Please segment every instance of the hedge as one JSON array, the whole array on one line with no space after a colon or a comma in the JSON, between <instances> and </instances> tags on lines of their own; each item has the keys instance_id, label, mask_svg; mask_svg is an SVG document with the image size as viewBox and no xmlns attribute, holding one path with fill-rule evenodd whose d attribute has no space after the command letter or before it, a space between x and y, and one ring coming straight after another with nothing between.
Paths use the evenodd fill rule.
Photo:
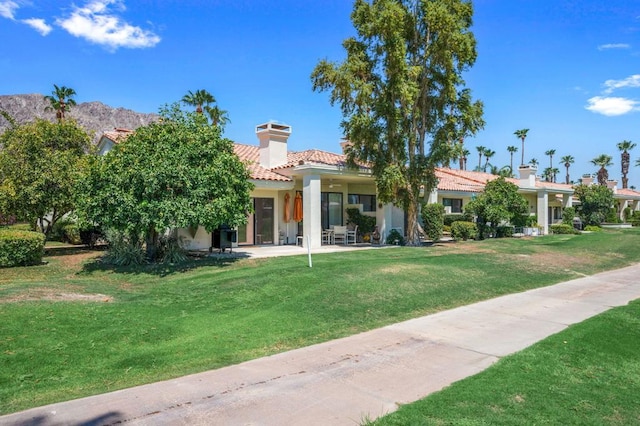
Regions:
<instances>
[{"instance_id":1,"label":"hedge","mask_svg":"<svg viewBox=\"0 0 640 426\"><path fill-rule=\"evenodd\" d=\"M45 235L39 232L4 229L0 231L0 267L10 267L14 266L40 264L44 255Z\"/></svg>"},{"instance_id":2,"label":"hedge","mask_svg":"<svg viewBox=\"0 0 640 426\"><path fill-rule=\"evenodd\" d=\"M552 234L575 234L576 232L573 226L568 224L563 223L559 223L557 224L551 224L550 229Z\"/></svg>"},{"instance_id":3,"label":"hedge","mask_svg":"<svg viewBox=\"0 0 640 426\"><path fill-rule=\"evenodd\" d=\"M476 224L472 222L461 221L457 221L452 223L451 228L451 236L456 240L467 240L470 238L476 238L477 234L477 229Z\"/></svg>"}]
</instances>

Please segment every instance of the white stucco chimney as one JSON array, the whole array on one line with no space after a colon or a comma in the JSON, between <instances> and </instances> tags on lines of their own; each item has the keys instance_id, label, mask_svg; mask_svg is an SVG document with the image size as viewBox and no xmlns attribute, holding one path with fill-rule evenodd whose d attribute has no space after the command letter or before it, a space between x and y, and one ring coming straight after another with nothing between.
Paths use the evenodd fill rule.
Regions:
<instances>
[{"instance_id":1,"label":"white stucco chimney","mask_svg":"<svg viewBox=\"0 0 640 426\"><path fill-rule=\"evenodd\" d=\"M607 180L607 187L612 190L615 195L617 192L617 180Z\"/></svg>"},{"instance_id":2,"label":"white stucco chimney","mask_svg":"<svg viewBox=\"0 0 640 426\"><path fill-rule=\"evenodd\" d=\"M260 156L260 165L266 168L273 168L281 166L287 163L287 141L292 131L291 126L274 122L267 123L256 126L256 134L260 142L259 148Z\"/></svg>"},{"instance_id":3,"label":"white stucco chimney","mask_svg":"<svg viewBox=\"0 0 640 426\"><path fill-rule=\"evenodd\" d=\"M591 185L594 181L594 179L592 175L590 174L584 174L581 179L581 183L584 185Z\"/></svg>"},{"instance_id":4,"label":"white stucco chimney","mask_svg":"<svg viewBox=\"0 0 640 426\"><path fill-rule=\"evenodd\" d=\"M520 176L520 183L521 187L534 188L536 184L536 179L537 165L522 165L518 168Z\"/></svg>"}]
</instances>

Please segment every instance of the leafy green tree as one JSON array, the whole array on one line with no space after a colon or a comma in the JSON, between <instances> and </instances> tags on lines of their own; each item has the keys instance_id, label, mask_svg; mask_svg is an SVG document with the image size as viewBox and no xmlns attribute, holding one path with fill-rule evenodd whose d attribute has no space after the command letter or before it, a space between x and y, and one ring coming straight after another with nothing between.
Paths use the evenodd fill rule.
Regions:
<instances>
[{"instance_id":1,"label":"leafy green tree","mask_svg":"<svg viewBox=\"0 0 640 426\"><path fill-rule=\"evenodd\" d=\"M483 193L467 204L466 210L470 211L477 216L478 231L480 239L484 238L484 230L488 227L495 234L499 225L503 222L510 222L515 218L525 214L528 210L528 204L526 200L522 195L518 193L518 186L507 181L503 176L487 183Z\"/></svg>"},{"instance_id":2,"label":"leafy green tree","mask_svg":"<svg viewBox=\"0 0 640 426\"><path fill-rule=\"evenodd\" d=\"M604 185L585 185L581 184L574 187L574 196L581 202L575 206L577 213L585 225L599 225L604 222L614 202L613 191Z\"/></svg>"},{"instance_id":3,"label":"leafy green tree","mask_svg":"<svg viewBox=\"0 0 640 426\"><path fill-rule=\"evenodd\" d=\"M205 90L199 88L195 93L189 90L186 95L183 96L182 101L184 104L196 107L196 113L203 114L203 109L212 104L216 102L215 98L212 94Z\"/></svg>"},{"instance_id":4,"label":"leafy green tree","mask_svg":"<svg viewBox=\"0 0 640 426\"><path fill-rule=\"evenodd\" d=\"M636 147L636 144L628 140L624 140L616 145L621 152L621 162L622 184L623 189L628 187L628 176L630 161L630 155L628 151Z\"/></svg>"},{"instance_id":5,"label":"leafy green tree","mask_svg":"<svg viewBox=\"0 0 640 426\"><path fill-rule=\"evenodd\" d=\"M474 134L483 126L481 102L472 100L470 90L464 87L463 73L476 61L476 41L471 31L473 8L470 1L456 0L437 0L418 2L407 0L356 0L351 17L357 35L343 42L347 57L341 65L322 60L311 74L314 90L331 91L330 102L340 104L343 116L342 126L346 137L353 144L348 153L349 163L353 166L360 162L370 163L376 182L380 201L402 205L407 213L407 238L410 245L420 244L418 220L421 187L428 195L436 185L435 168L450 161L452 153L449 142Z\"/></svg>"},{"instance_id":6,"label":"leafy green tree","mask_svg":"<svg viewBox=\"0 0 640 426\"><path fill-rule=\"evenodd\" d=\"M520 139L521 139L521 164L524 165L524 152L525 140L527 136L529 129L522 129L514 131L514 135Z\"/></svg>"},{"instance_id":7,"label":"leafy green tree","mask_svg":"<svg viewBox=\"0 0 640 426\"><path fill-rule=\"evenodd\" d=\"M591 159L591 163L595 165L600 167L597 173L597 177L599 185L607 185L608 175L607 167L613 166L612 160L612 156L606 154L602 154L592 160Z\"/></svg>"},{"instance_id":8,"label":"leafy green tree","mask_svg":"<svg viewBox=\"0 0 640 426\"><path fill-rule=\"evenodd\" d=\"M75 106L76 102L73 98L76 94L74 89L63 86L58 86L54 84L54 89L51 95L45 96L45 99L51 104L45 109L55 111L57 120L60 122L64 120L66 112L70 106Z\"/></svg>"},{"instance_id":9,"label":"leafy green tree","mask_svg":"<svg viewBox=\"0 0 640 426\"><path fill-rule=\"evenodd\" d=\"M569 169L570 167L575 161L574 157L570 155L566 155L566 156L561 157L561 162L563 163L566 170L566 177L565 182L566 184L570 184L570 178Z\"/></svg>"},{"instance_id":10,"label":"leafy green tree","mask_svg":"<svg viewBox=\"0 0 640 426\"><path fill-rule=\"evenodd\" d=\"M509 146L508 145L507 150L510 154L510 168L513 174L513 156L518 150L519 149L515 146Z\"/></svg>"},{"instance_id":11,"label":"leafy green tree","mask_svg":"<svg viewBox=\"0 0 640 426\"><path fill-rule=\"evenodd\" d=\"M253 186L249 181L250 176L245 166L234 153L232 141L220 137L220 130L209 125L203 115L181 112L178 104L161 109L163 120L140 128L103 157L96 160L81 182L80 197L77 204L79 216L85 221L123 232L134 240L144 234L148 259L153 260L157 251L158 234L170 228L202 225L210 232L223 223L233 227L246 222L246 217L251 208L250 193Z\"/></svg>"},{"instance_id":12,"label":"leafy green tree","mask_svg":"<svg viewBox=\"0 0 640 426\"><path fill-rule=\"evenodd\" d=\"M423 205L421 212L424 226L423 227L425 233L428 238L435 242L441 239L443 234L445 210L444 206L441 204L436 203L430 204Z\"/></svg>"},{"instance_id":13,"label":"leafy green tree","mask_svg":"<svg viewBox=\"0 0 640 426\"><path fill-rule=\"evenodd\" d=\"M13 214L21 219L36 224L47 236L57 221L66 214L73 210L73 189L79 173L86 165L91 138L73 119L52 123L46 120L36 119L35 121L9 128L0 137L0 179L0 212Z\"/></svg>"}]
</instances>

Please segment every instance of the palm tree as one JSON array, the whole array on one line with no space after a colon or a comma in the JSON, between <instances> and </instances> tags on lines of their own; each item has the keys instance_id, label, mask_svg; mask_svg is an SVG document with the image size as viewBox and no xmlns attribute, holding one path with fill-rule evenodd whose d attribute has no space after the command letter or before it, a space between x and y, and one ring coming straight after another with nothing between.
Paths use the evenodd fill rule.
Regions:
<instances>
[{"instance_id":1,"label":"palm tree","mask_svg":"<svg viewBox=\"0 0 640 426\"><path fill-rule=\"evenodd\" d=\"M552 178L552 182L556 183L556 177L559 172L560 172L558 168L554 167L551 167L550 170Z\"/></svg>"},{"instance_id":2,"label":"palm tree","mask_svg":"<svg viewBox=\"0 0 640 426\"><path fill-rule=\"evenodd\" d=\"M482 163L482 157L486 148L487 147L481 146L476 146L476 149L479 155L479 158L478 171L480 171L482 167L481 165Z\"/></svg>"},{"instance_id":3,"label":"palm tree","mask_svg":"<svg viewBox=\"0 0 640 426\"><path fill-rule=\"evenodd\" d=\"M485 157L485 164L483 170L485 173L489 164L489 160L494 156L496 152L488 148L486 148L483 152L483 153Z\"/></svg>"},{"instance_id":4,"label":"palm tree","mask_svg":"<svg viewBox=\"0 0 640 426\"><path fill-rule=\"evenodd\" d=\"M517 152L518 150L519 149L515 146L509 146L508 145L507 150L510 154L510 167L513 172L513 154Z\"/></svg>"},{"instance_id":5,"label":"palm tree","mask_svg":"<svg viewBox=\"0 0 640 426\"><path fill-rule=\"evenodd\" d=\"M550 167L548 167L544 169L542 173L542 176L546 182L552 182L552 175L553 177L552 168Z\"/></svg>"},{"instance_id":6,"label":"palm tree","mask_svg":"<svg viewBox=\"0 0 640 426\"><path fill-rule=\"evenodd\" d=\"M562 157L561 157L560 161L565 164L564 165L565 169L566 167L566 179L565 183L570 185L570 178L569 169L570 165L574 163L575 161L574 157L570 155L566 155Z\"/></svg>"},{"instance_id":7,"label":"palm tree","mask_svg":"<svg viewBox=\"0 0 640 426\"><path fill-rule=\"evenodd\" d=\"M196 113L201 114L203 113L203 107L216 102L215 98L208 91L200 89L194 93L190 91L182 98L182 102L188 105L195 106L196 108Z\"/></svg>"},{"instance_id":8,"label":"palm tree","mask_svg":"<svg viewBox=\"0 0 640 426\"><path fill-rule=\"evenodd\" d=\"M553 168L553 156L555 153L556 152L555 149L550 149L545 152L545 156L546 155L550 157L550 168Z\"/></svg>"},{"instance_id":9,"label":"palm tree","mask_svg":"<svg viewBox=\"0 0 640 426\"><path fill-rule=\"evenodd\" d=\"M522 143L521 158L521 164L524 165L524 145L527 134L529 130L530 129L522 129L520 130L516 130L514 133L517 137L521 139Z\"/></svg>"},{"instance_id":10,"label":"palm tree","mask_svg":"<svg viewBox=\"0 0 640 426\"><path fill-rule=\"evenodd\" d=\"M529 162L530 165L537 166L539 163L537 159L536 158L532 158Z\"/></svg>"},{"instance_id":11,"label":"palm tree","mask_svg":"<svg viewBox=\"0 0 640 426\"><path fill-rule=\"evenodd\" d=\"M464 148L462 151L462 156L460 157L461 165L461 170L467 170L467 158L470 154L470 152L468 149Z\"/></svg>"},{"instance_id":12,"label":"palm tree","mask_svg":"<svg viewBox=\"0 0 640 426\"><path fill-rule=\"evenodd\" d=\"M59 122L63 121L68 107L76 105L76 101L72 98L77 94L74 89L63 86L58 86L54 84L54 89L51 95L43 97L51 104L45 109L49 111L53 110L56 111L56 117Z\"/></svg>"},{"instance_id":13,"label":"palm tree","mask_svg":"<svg viewBox=\"0 0 640 426\"><path fill-rule=\"evenodd\" d=\"M213 106L206 105L204 108L207 114L211 120L214 127L220 127L221 130L224 130L225 126L230 122L228 115L228 111L220 109L217 105L212 107Z\"/></svg>"},{"instance_id":14,"label":"palm tree","mask_svg":"<svg viewBox=\"0 0 640 426\"><path fill-rule=\"evenodd\" d=\"M622 189L627 188L628 180L627 176L629 171L630 155L628 151L634 148L636 144L628 140L624 140L616 145L621 152L621 161L622 183Z\"/></svg>"},{"instance_id":15,"label":"palm tree","mask_svg":"<svg viewBox=\"0 0 640 426\"><path fill-rule=\"evenodd\" d=\"M606 168L613 165L612 160L612 156L604 154L602 154L592 160L591 159L591 163L595 165L600 167L597 174L598 182L601 185L606 185L608 178L608 172Z\"/></svg>"}]
</instances>

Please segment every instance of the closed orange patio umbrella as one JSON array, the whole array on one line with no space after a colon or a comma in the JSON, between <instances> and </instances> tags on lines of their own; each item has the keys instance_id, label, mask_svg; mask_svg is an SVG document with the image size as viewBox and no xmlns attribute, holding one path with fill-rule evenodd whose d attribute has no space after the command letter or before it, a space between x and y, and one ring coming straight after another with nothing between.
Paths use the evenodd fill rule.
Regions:
<instances>
[{"instance_id":1,"label":"closed orange patio umbrella","mask_svg":"<svg viewBox=\"0 0 640 426\"><path fill-rule=\"evenodd\" d=\"M294 200L294 205L293 220L297 222L299 222L303 220L303 212L302 197L301 193L298 192Z\"/></svg>"},{"instance_id":2,"label":"closed orange patio umbrella","mask_svg":"<svg viewBox=\"0 0 640 426\"><path fill-rule=\"evenodd\" d=\"M289 223L291 219L290 198L290 194L286 192L284 199L284 221L285 223Z\"/></svg>"}]
</instances>

